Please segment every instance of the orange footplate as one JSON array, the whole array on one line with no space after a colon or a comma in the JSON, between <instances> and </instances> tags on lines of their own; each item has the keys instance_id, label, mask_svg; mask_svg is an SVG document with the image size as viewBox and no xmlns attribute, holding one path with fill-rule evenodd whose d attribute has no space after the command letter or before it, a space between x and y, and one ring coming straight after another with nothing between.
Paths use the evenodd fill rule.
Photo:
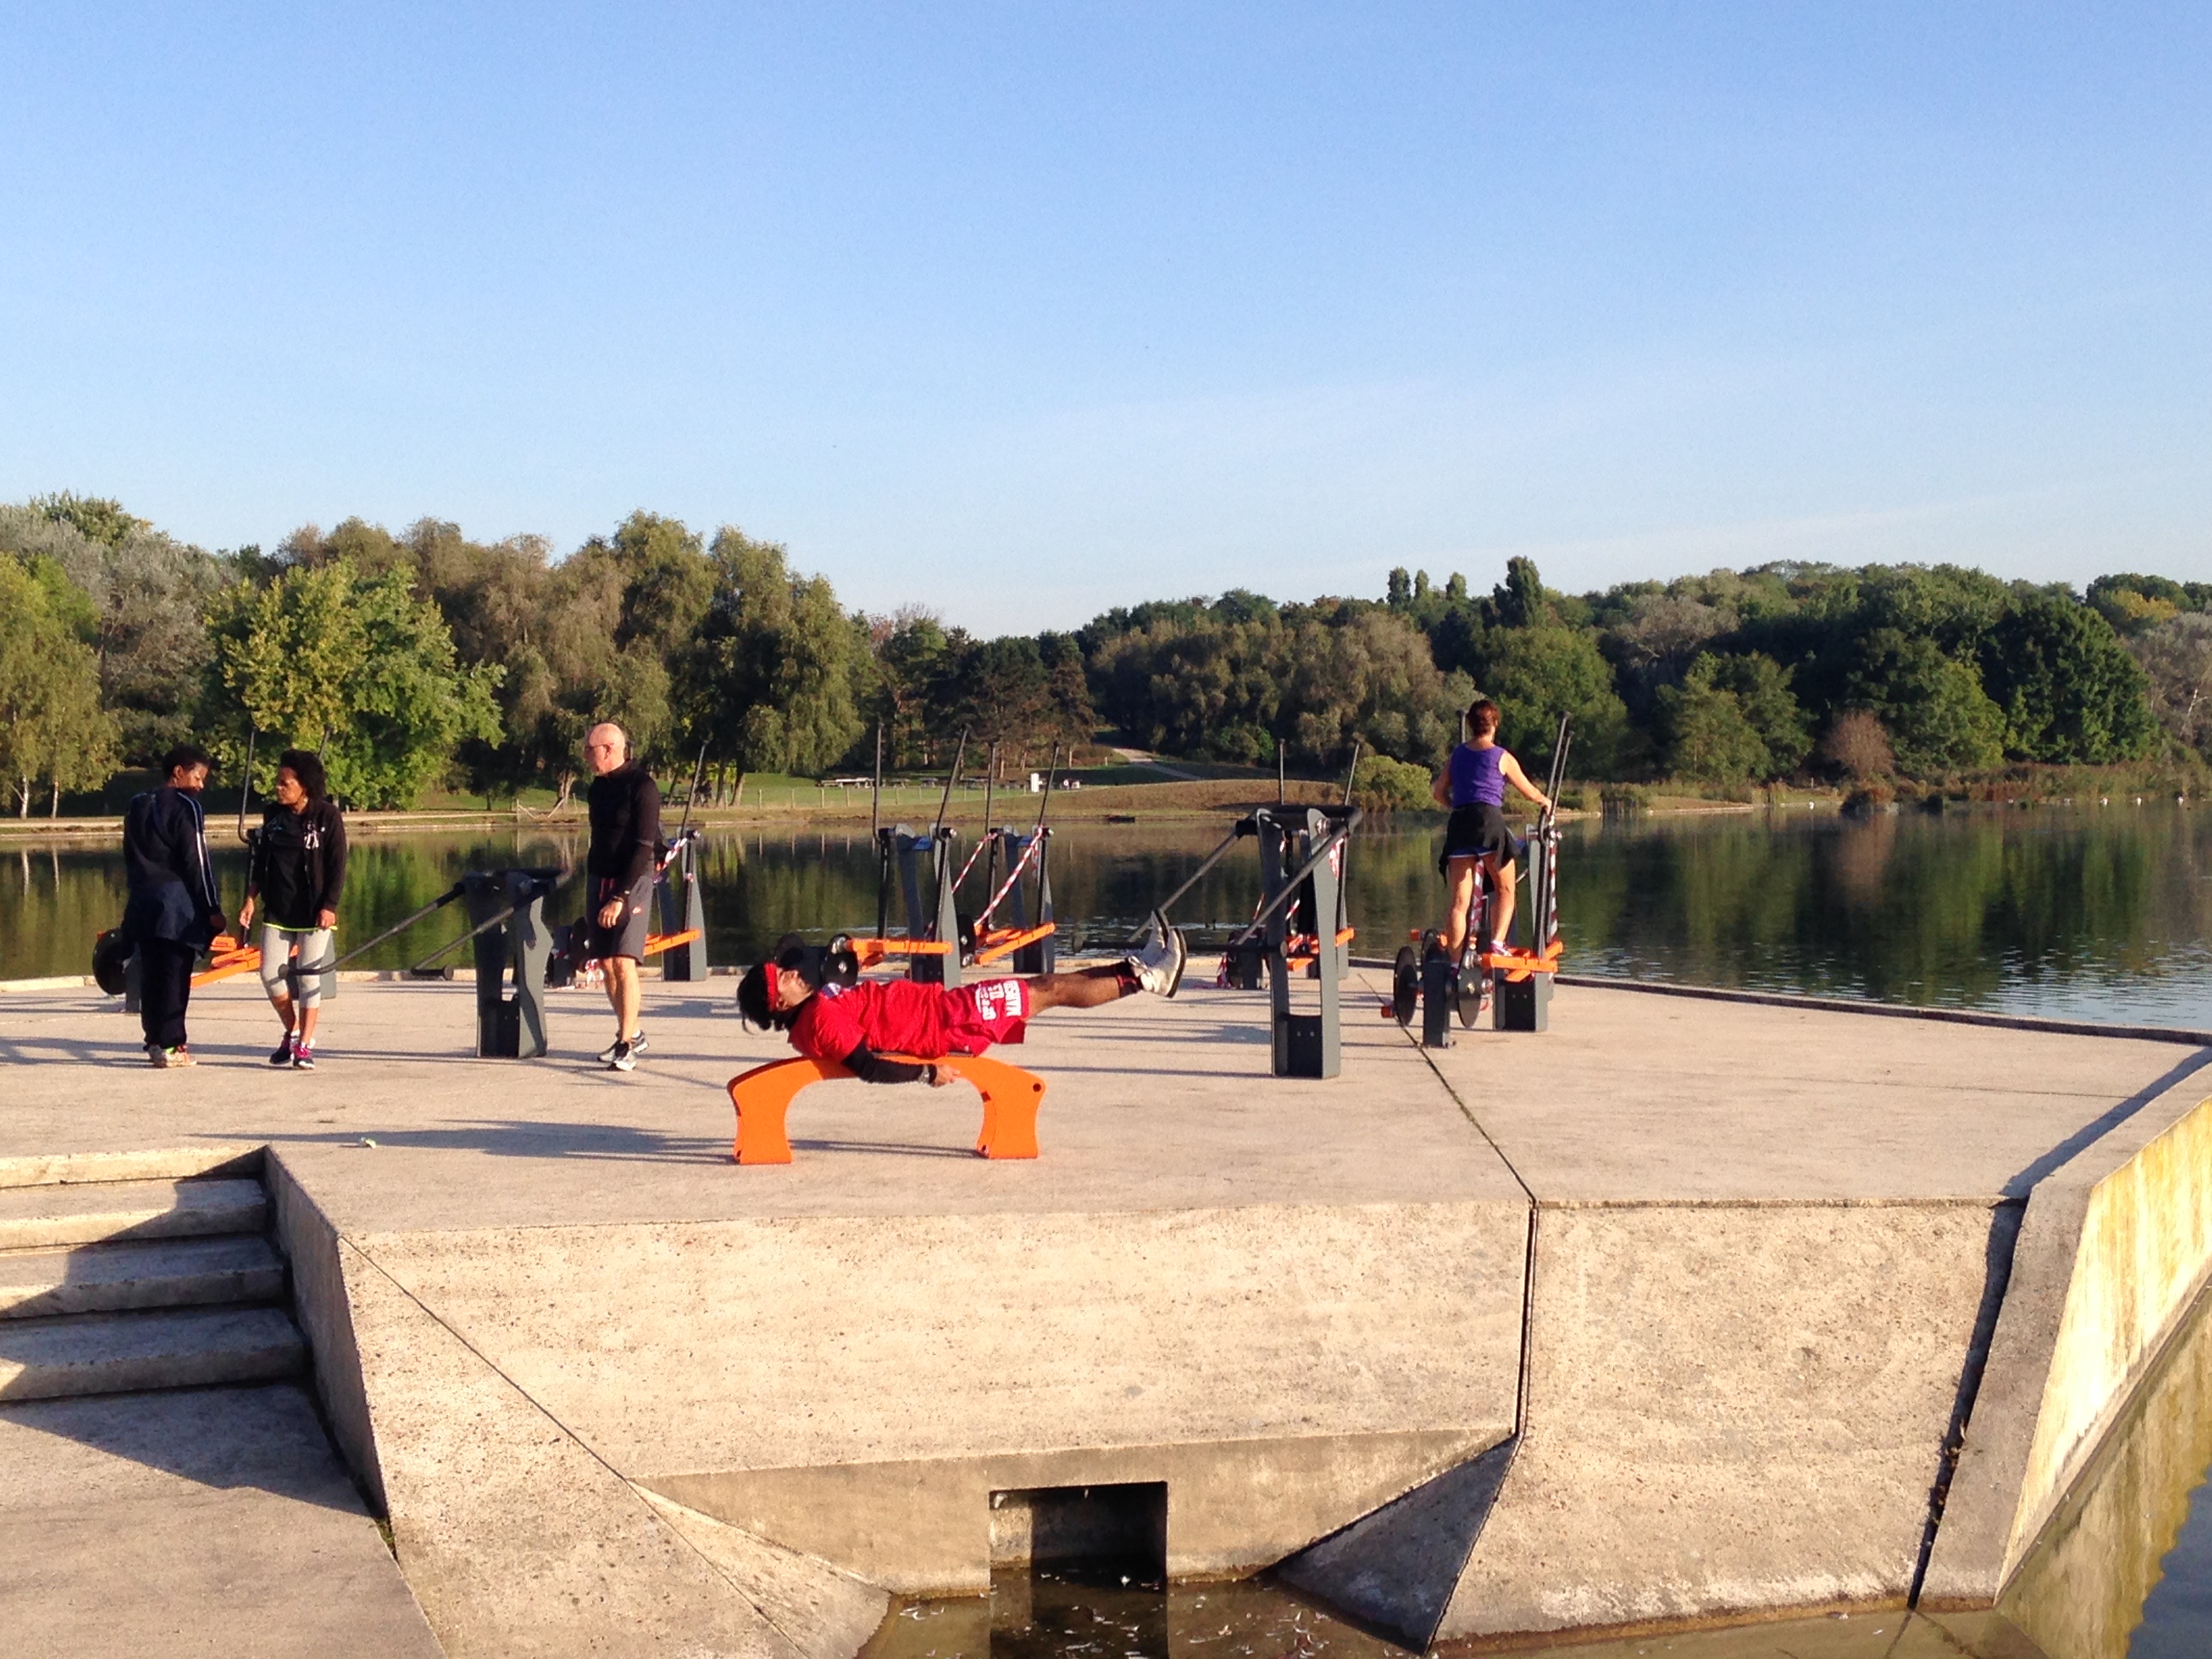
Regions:
<instances>
[{"instance_id":1,"label":"orange footplate","mask_svg":"<svg viewBox=\"0 0 2212 1659\"><path fill-rule=\"evenodd\" d=\"M210 945L210 963L209 968L192 975L191 982L194 989L244 973L259 971L262 957L260 950L228 935L216 936Z\"/></svg>"},{"instance_id":2,"label":"orange footplate","mask_svg":"<svg viewBox=\"0 0 2212 1659\"><path fill-rule=\"evenodd\" d=\"M842 1065L799 1056L759 1066L732 1079L727 1087L738 1120L732 1155L739 1164L788 1164L793 1160L786 1127L787 1113L797 1094L813 1083L854 1075ZM981 1096L984 1115L975 1151L990 1159L1035 1159L1038 1155L1036 1121L1047 1086L1042 1079L1022 1068L984 1056L951 1055L931 1062L943 1073L972 1084ZM884 1059L920 1064L909 1056L887 1053Z\"/></svg>"}]
</instances>

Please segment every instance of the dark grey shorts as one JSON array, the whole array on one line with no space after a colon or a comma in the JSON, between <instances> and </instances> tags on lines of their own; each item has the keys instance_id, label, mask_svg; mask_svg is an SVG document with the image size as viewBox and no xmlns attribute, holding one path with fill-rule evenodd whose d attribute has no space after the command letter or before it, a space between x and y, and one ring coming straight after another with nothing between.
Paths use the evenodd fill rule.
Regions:
<instances>
[{"instance_id":1,"label":"dark grey shorts","mask_svg":"<svg viewBox=\"0 0 2212 1659\"><path fill-rule=\"evenodd\" d=\"M617 878L595 878L585 922L585 943L581 960L601 960L621 956L642 962L649 923L655 879L649 874L641 878L636 886L625 891ZM597 914L611 897L625 897L625 912L612 929L600 927Z\"/></svg>"},{"instance_id":2,"label":"dark grey shorts","mask_svg":"<svg viewBox=\"0 0 2212 1659\"><path fill-rule=\"evenodd\" d=\"M1512 860L1517 854L1517 843L1507 824L1501 808L1486 803L1454 809L1447 823L1443 850L1438 860L1439 872L1448 872L1449 860L1456 858L1472 858L1495 854L1502 862Z\"/></svg>"}]
</instances>

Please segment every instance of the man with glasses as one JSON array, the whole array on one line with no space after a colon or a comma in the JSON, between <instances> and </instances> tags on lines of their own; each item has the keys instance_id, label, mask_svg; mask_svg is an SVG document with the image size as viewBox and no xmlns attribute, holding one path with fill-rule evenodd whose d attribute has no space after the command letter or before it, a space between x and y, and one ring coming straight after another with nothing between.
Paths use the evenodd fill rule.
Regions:
<instances>
[{"instance_id":1,"label":"man with glasses","mask_svg":"<svg viewBox=\"0 0 2212 1659\"><path fill-rule=\"evenodd\" d=\"M591 837L586 863L589 886L584 959L603 962L606 991L617 1019L616 1040L598 1056L611 1071L629 1072L647 1045L640 1022L641 1001L641 973L658 864L661 802L651 774L629 758L628 735L621 726L611 721L597 724L586 734L585 754L594 776L587 794Z\"/></svg>"}]
</instances>

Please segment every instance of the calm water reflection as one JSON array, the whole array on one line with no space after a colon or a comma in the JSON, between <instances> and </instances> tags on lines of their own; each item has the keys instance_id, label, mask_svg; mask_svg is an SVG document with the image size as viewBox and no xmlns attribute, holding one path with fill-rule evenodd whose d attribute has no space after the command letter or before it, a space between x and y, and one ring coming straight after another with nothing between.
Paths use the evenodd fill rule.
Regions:
<instances>
[{"instance_id":1,"label":"calm water reflection","mask_svg":"<svg viewBox=\"0 0 2212 1659\"><path fill-rule=\"evenodd\" d=\"M1853 822L1827 812L1736 814L1570 824L1563 854L1562 925L1574 971L2032 1012L2115 1022L2212 1028L2212 815L2167 806L1901 814ZM746 960L784 931L872 927L876 866L865 831L717 832L705 860L711 955L720 963ZM92 934L120 914L120 856L108 849L37 846L0 851L0 978L84 972ZM1072 827L1053 844L1058 911L1079 942L1105 947L1120 940L1219 836L1213 824ZM574 862L583 849L574 835L393 836L357 842L341 930L361 939L434 896L465 867ZM1353 854L1349 901L1363 951L1389 956L1408 929L1437 920L1436 828L1364 835ZM1178 919L1223 931L1249 914L1257 895L1256 859L1248 850L1227 860L1182 904ZM358 965L404 966L460 931L450 912L422 924ZM220 849L216 860L234 904L244 872L242 852ZM574 889L555 902L563 917L576 908ZM980 869L964 898L980 897Z\"/></svg>"}]
</instances>

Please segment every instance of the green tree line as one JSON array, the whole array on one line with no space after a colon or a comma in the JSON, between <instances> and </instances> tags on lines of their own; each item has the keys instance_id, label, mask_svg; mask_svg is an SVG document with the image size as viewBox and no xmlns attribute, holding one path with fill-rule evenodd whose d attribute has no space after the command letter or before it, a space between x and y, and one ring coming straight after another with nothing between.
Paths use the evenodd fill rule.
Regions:
<instances>
[{"instance_id":1,"label":"green tree line","mask_svg":"<svg viewBox=\"0 0 2212 1659\"><path fill-rule=\"evenodd\" d=\"M1561 712L1574 717L1578 775L1734 784L1804 775L1947 778L2017 761L2094 764L2212 754L2212 586L2132 574L2100 576L2083 594L1952 567L1777 564L1571 595L1547 588L1533 562L1516 557L1488 592L1397 569L1381 596L1281 602L1247 591L1113 609L1073 632L982 638L917 606L878 617L846 610L825 578L793 570L786 549L726 525L710 536L644 510L562 558L539 537L483 543L435 519L394 532L360 520L298 530L275 549L210 553L167 535L113 501L60 494L0 509L0 763L21 814L196 735L234 772L252 747L262 789L275 751L289 744L322 751L336 791L354 805L406 806L435 786L489 794L576 787L583 729L600 717L621 720L642 752L679 771L703 750L720 787L751 771L817 775L870 764L878 729L892 769L943 766L961 729L1017 767L1098 737L1188 759L1336 769L1356 750L1408 767L1435 766L1457 739L1460 712L1480 691L1504 706L1504 741L1540 770Z\"/></svg>"}]
</instances>

